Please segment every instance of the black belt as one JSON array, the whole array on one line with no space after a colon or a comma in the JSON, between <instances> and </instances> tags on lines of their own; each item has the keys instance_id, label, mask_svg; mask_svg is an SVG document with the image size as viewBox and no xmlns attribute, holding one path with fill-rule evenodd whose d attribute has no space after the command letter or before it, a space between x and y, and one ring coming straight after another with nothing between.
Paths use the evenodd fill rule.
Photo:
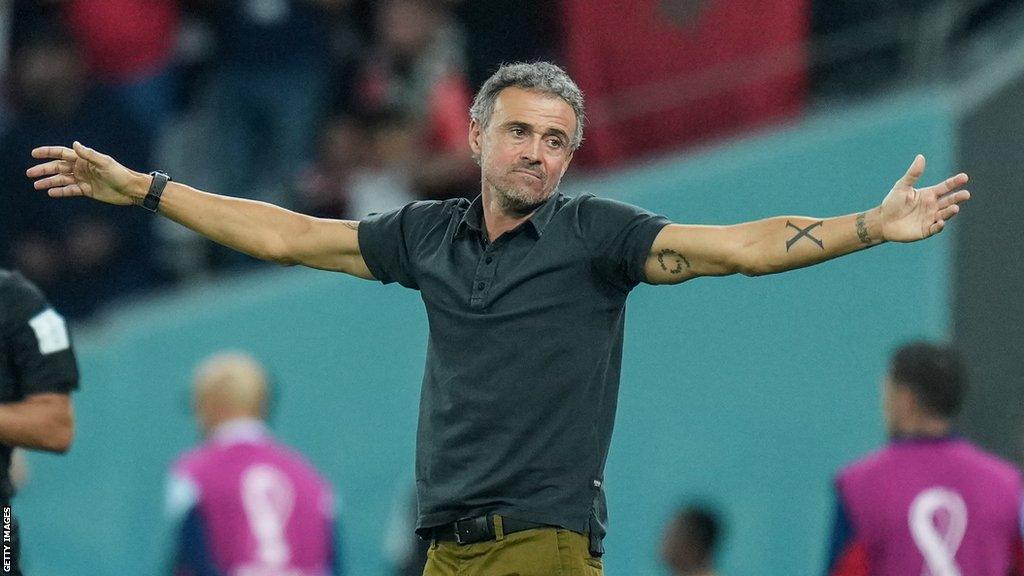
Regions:
<instances>
[{"instance_id":1,"label":"black belt","mask_svg":"<svg viewBox=\"0 0 1024 576\"><path fill-rule=\"evenodd\" d=\"M453 541L459 544L466 544L497 539L496 526L500 522L502 535L538 528L550 527L550 525L509 518L496 515L488 515L472 518L461 519L454 522L431 528L429 532L429 539L441 541Z\"/></svg>"}]
</instances>

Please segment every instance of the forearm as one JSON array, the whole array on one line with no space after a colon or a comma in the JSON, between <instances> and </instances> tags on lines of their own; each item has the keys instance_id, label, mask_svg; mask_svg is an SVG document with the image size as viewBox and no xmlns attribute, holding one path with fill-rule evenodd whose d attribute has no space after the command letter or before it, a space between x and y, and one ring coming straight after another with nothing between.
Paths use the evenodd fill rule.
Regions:
<instances>
[{"instance_id":1,"label":"forearm","mask_svg":"<svg viewBox=\"0 0 1024 576\"><path fill-rule=\"evenodd\" d=\"M741 253L736 260L741 264L738 271L750 276L776 273L812 265L884 242L878 207L864 212L824 219L790 216L776 217L734 226L742 238Z\"/></svg>"},{"instance_id":2,"label":"forearm","mask_svg":"<svg viewBox=\"0 0 1024 576\"><path fill-rule=\"evenodd\" d=\"M34 397L30 400L7 404L0 404L0 443L10 446L16 446L62 453L67 451L71 444L74 434L74 419L67 396L56 394L46 394L45 397L53 396L56 398L46 398Z\"/></svg>"},{"instance_id":3,"label":"forearm","mask_svg":"<svg viewBox=\"0 0 1024 576\"><path fill-rule=\"evenodd\" d=\"M309 217L264 202L209 193L179 183L169 182L163 192L159 206L159 212L166 217L214 241L259 259L292 265L298 261L289 252L287 239L300 237L310 228ZM141 203L149 188L151 177L144 174L137 174L136 184L132 185L129 194L137 205Z\"/></svg>"}]
</instances>

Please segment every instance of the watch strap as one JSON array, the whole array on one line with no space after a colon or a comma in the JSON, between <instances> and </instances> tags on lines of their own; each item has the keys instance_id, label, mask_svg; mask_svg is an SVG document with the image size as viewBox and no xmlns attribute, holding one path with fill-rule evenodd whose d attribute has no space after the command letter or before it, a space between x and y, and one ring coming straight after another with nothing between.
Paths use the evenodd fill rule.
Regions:
<instances>
[{"instance_id":1,"label":"watch strap","mask_svg":"<svg viewBox=\"0 0 1024 576\"><path fill-rule=\"evenodd\" d=\"M159 171L155 171L150 173L152 180L146 196L143 200L141 206L145 209L151 212L156 212L159 206L160 200L167 183L171 180L170 176L163 172Z\"/></svg>"}]
</instances>

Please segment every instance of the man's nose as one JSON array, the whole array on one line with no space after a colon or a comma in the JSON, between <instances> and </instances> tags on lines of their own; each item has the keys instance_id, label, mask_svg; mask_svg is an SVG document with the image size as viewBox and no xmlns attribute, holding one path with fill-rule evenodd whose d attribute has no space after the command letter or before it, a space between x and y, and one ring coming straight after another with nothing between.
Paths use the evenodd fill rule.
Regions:
<instances>
[{"instance_id":1,"label":"man's nose","mask_svg":"<svg viewBox=\"0 0 1024 576\"><path fill-rule=\"evenodd\" d=\"M523 146L521 153L521 159L525 160L531 163L538 163L541 155L542 138L533 138Z\"/></svg>"}]
</instances>

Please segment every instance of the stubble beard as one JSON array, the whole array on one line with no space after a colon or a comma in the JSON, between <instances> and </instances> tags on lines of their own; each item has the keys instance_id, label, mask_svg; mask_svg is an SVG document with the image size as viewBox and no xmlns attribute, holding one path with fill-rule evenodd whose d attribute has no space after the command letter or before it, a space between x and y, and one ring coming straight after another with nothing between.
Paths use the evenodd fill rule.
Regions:
<instances>
[{"instance_id":1,"label":"stubble beard","mask_svg":"<svg viewBox=\"0 0 1024 576\"><path fill-rule=\"evenodd\" d=\"M518 187L508 182L499 182L487 177L487 182L494 193L494 197L503 211L510 214L523 215L530 214L557 192L557 186L546 193L533 194L530 190Z\"/></svg>"}]
</instances>

